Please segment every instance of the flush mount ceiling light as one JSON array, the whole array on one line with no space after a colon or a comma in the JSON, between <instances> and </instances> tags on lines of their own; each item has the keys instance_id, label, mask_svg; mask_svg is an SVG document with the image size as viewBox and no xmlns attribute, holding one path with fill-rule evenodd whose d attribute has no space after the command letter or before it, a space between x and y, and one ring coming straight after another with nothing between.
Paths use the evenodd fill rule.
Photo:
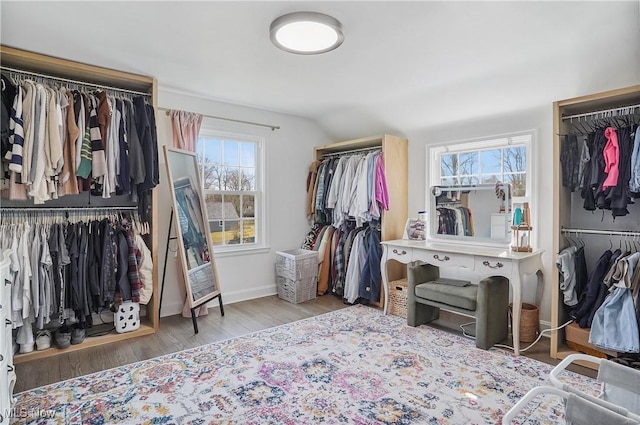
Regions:
<instances>
[{"instance_id":1,"label":"flush mount ceiling light","mask_svg":"<svg viewBox=\"0 0 640 425\"><path fill-rule=\"evenodd\" d=\"M341 45L344 39L340 22L336 19L328 15L314 12L296 12L279 17L272 22L270 28L270 37L275 46L285 51L296 54L308 55L324 53L335 49Z\"/></svg>"}]
</instances>

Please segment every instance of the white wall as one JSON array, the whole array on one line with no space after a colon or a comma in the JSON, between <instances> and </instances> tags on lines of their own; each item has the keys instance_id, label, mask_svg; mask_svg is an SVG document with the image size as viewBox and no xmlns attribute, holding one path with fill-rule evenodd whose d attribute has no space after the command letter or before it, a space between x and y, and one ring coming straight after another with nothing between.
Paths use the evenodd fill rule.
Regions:
<instances>
[{"instance_id":1,"label":"white wall","mask_svg":"<svg viewBox=\"0 0 640 425\"><path fill-rule=\"evenodd\" d=\"M543 298L524 300L541 304L540 318L544 321L550 321L551 283L550 275L553 271L552 238L552 227L553 213L551 208L541 208L542 205L552 205L552 193L553 176L549 168L552 158L552 110L551 102L547 105L541 105L532 109L475 120L463 121L450 125L427 129L409 135L409 169L410 173L409 190L412 195L409 199L409 212L414 215L425 206L425 189L426 183L428 146L441 144L453 141L477 138L534 129L537 133L532 147L535 162L533 172L535 177L536 191L533 201L534 238L537 238L536 246L544 250L543 258L544 287L539 288Z\"/></svg>"},{"instance_id":2,"label":"white wall","mask_svg":"<svg viewBox=\"0 0 640 425\"><path fill-rule=\"evenodd\" d=\"M266 201L268 241L269 248L261 252L237 255L221 254L215 256L224 304L276 294L274 267L275 252L299 247L310 226L305 219L306 177L314 146L330 143L331 139L315 124L308 119L257 109L228 104L167 91L160 89L158 106L184 110L205 114L276 125L282 127L275 131L265 128L216 120L210 121L220 130L245 134L254 134L265 138L266 190ZM184 283L179 258L169 252L161 316L177 314L181 312L185 297ZM171 203L170 190L167 182L165 161L160 146L160 185L156 192L159 199L159 223L157 227L159 234L159 279L162 274ZM164 112L158 111L158 145L172 145L172 133L170 119ZM176 241L171 241L170 250L177 250ZM216 299L210 306L218 306Z\"/></svg>"},{"instance_id":3,"label":"white wall","mask_svg":"<svg viewBox=\"0 0 640 425\"><path fill-rule=\"evenodd\" d=\"M406 134L409 141L409 214L413 216L426 205L425 190L427 170L427 151L429 145L436 145L452 141L483 137L533 129L537 132L533 149L535 157L534 172L536 192L532 207L534 226L533 235L537 247L544 250L543 259L543 283L537 290L537 300L533 289L525 290L525 302L534 302L540 305L540 319L545 326L549 324L551 315L552 273L556 273L553 248L553 174L551 165L553 161L552 100L560 100L581 95L585 95L610 89L624 87L640 83L640 75L633 78L628 74L617 79L617 84L612 82L616 76L607 81L608 87L602 87L597 80L586 91L570 94L559 93L557 97L542 105L532 105L531 109L474 120L462 120L454 124L426 129ZM536 279L531 279L526 284L532 284ZM531 294L528 300L526 294Z\"/></svg>"}]
</instances>

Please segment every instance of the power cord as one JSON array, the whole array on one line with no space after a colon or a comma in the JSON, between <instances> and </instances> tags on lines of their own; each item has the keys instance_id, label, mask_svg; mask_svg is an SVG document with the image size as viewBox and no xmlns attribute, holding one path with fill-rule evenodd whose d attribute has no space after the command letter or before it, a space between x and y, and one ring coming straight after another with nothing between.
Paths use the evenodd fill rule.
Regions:
<instances>
[{"instance_id":1,"label":"power cord","mask_svg":"<svg viewBox=\"0 0 640 425\"><path fill-rule=\"evenodd\" d=\"M96 331L92 333L88 333L87 332L86 337L95 337L104 336L109 334L114 331L115 331L115 326L112 326L110 329L102 331ZM111 323L112 322L108 322L103 319L102 314L105 310L101 308L99 312L97 313L98 317L102 323L102 325L107 325Z\"/></svg>"},{"instance_id":2,"label":"power cord","mask_svg":"<svg viewBox=\"0 0 640 425\"><path fill-rule=\"evenodd\" d=\"M541 331L535 341L525 348L521 348L519 352L524 352L528 350L536 344L537 344L544 334L545 332L549 332L562 329L563 328L574 322L574 320L572 319L562 325L558 327L554 328L545 329ZM463 335L467 338L475 340L475 336L467 334L464 327L476 323L475 321L466 323L460 325ZM494 347L503 348L507 349L514 350L514 348L510 346L499 344L495 344Z\"/></svg>"}]
</instances>

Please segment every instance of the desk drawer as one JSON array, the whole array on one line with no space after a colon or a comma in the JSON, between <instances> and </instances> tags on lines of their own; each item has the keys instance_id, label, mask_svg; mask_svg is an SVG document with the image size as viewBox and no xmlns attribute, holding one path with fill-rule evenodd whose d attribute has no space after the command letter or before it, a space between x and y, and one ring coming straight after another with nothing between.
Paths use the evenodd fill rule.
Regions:
<instances>
[{"instance_id":1,"label":"desk drawer","mask_svg":"<svg viewBox=\"0 0 640 425\"><path fill-rule=\"evenodd\" d=\"M456 267L463 267L472 269L474 264L472 256L461 254L434 251L414 250L413 261L419 261L438 266L447 267L451 266Z\"/></svg>"},{"instance_id":2,"label":"desk drawer","mask_svg":"<svg viewBox=\"0 0 640 425\"><path fill-rule=\"evenodd\" d=\"M388 260L395 260L405 264L407 264L412 261L412 250L411 248L392 246L388 246Z\"/></svg>"},{"instance_id":3,"label":"desk drawer","mask_svg":"<svg viewBox=\"0 0 640 425\"><path fill-rule=\"evenodd\" d=\"M512 269L512 265L511 261L499 258L476 256L475 259L475 271L481 274L486 275L499 275L510 276Z\"/></svg>"}]
</instances>

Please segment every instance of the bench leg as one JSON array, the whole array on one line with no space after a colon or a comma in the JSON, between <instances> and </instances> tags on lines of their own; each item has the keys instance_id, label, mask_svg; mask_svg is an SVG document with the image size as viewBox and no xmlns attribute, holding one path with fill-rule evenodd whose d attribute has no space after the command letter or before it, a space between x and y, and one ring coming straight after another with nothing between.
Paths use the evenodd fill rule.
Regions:
<instances>
[{"instance_id":1,"label":"bench leg","mask_svg":"<svg viewBox=\"0 0 640 425\"><path fill-rule=\"evenodd\" d=\"M431 265L412 265L408 267L407 324L414 327L438 319L439 315L439 308L420 303L415 295L415 287L419 284L439 278L439 268Z\"/></svg>"},{"instance_id":2,"label":"bench leg","mask_svg":"<svg viewBox=\"0 0 640 425\"><path fill-rule=\"evenodd\" d=\"M432 306L423 304L419 302L413 302L407 306L407 325L415 327L430 322L439 318L440 309Z\"/></svg>"},{"instance_id":3,"label":"bench leg","mask_svg":"<svg viewBox=\"0 0 640 425\"><path fill-rule=\"evenodd\" d=\"M481 280L479 284L478 292L476 316L476 347L486 350L507 338L508 334L508 315L509 293L509 280L503 277L492 277Z\"/></svg>"}]
</instances>

